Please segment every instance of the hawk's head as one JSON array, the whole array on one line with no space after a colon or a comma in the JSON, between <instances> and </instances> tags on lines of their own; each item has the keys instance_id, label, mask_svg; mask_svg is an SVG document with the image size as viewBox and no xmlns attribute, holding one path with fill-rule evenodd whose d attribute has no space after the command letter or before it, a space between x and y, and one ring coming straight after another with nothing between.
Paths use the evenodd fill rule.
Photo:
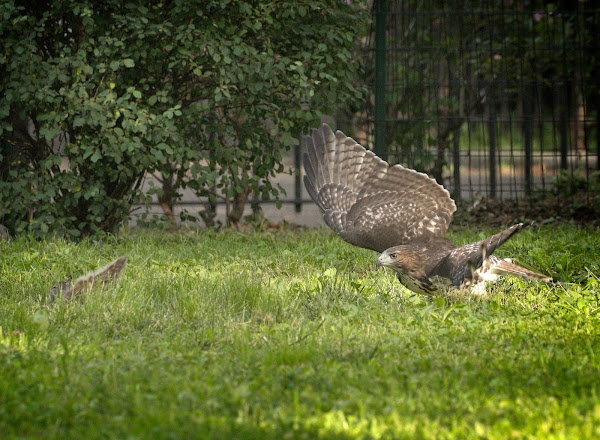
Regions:
<instances>
[{"instance_id":1,"label":"hawk's head","mask_svg":"<svg viewBox=\"0 0 600 440\"><path fill-rule=\"evenodd\" d=\"M430 295L434 294L438 288L426 274L425 268L428 258L427 250L418 246L404 245L390 248L381 253L376 262L376 266L382 266L390 268L396 272L397 277L404 286L415 292Z\"/></svg>"},{"instance_id":2,"label":"hawk's head","mask_svg":"<svg viewBox=\"0 0 600 440\"><path fill-rule=\"evenodd\" d=\"M405 274L415 273L423 270L423 254L412 246L401 245L390 248L381 253L376 262L376 266L383 266Z\"/></svg>"}]
</instances>

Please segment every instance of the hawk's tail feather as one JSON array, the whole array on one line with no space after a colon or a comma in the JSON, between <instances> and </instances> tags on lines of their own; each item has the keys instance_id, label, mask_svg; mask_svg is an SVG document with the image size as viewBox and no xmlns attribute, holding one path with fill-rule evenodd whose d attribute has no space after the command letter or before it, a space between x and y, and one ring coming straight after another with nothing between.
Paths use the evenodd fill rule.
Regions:
<instances>
[{"instance_id":1,"label":"hawk's tail feather","mask_svg":"<svg viewBox=\"0 0 600 440\"><path fill-rule=\"evenodd\" d=\"M522 278L549 283L553 282L552 278L523 267L513 263L507 259L501 259L496 257L492 257L491 272L498 275L510 275Z\"/></svg>"}]
</instances>

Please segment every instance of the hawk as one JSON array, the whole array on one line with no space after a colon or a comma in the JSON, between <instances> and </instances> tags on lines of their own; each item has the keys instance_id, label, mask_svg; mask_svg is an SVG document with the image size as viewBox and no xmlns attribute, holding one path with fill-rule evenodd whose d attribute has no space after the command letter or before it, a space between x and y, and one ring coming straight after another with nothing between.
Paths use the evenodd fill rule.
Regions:
<instances>
[{"instance_id":1,"label":"hawk","mask_svg":"<svg viewBox=\"0 0 600 440\"><path fill-rule=\"evenodd\" d=\"M528 225L522 223L516 224L503 231L483 240L462 246L455 246L445 235L456 207L447 190L425 174L399 165L392 166L340 131L334 133L326 123L306 137L307 152L302 156L305 170L304 183L309 194L323 212L323 217L327 225L346 241L356 246L373 250L380 253L375 265L387 267L395 271L398 279L405 287L417 293L433 296L453 288L467 287L475 293L485 292L485 282L494 280L501 275L513 275L527 279L550 282L551 278L514 264L508 259L502 259L491 255L500 245Z\"/></svg>"}]
</instances>

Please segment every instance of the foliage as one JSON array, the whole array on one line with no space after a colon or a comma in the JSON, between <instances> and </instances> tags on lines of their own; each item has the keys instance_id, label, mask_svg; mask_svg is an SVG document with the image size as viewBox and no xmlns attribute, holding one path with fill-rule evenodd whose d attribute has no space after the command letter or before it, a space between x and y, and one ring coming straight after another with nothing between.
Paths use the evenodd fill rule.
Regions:
<instances>
[{"instance_id":1,"label":"foliage","mask_svg":"<svg viewBox=\"0 0 600 440\"><path fill-rule=\"evenodd\" d=\"M126 217L134 203L140 199L140 186L147 172L157 172L165 183L159 192L168 203L175 198L180 187L191 186L199 195L224 198L230 203L243 202L251 190L263 197L278 195L270 180L281 168L281 154L307 125L314 124L322 112L329 112L361 96L356 77L360 64L352 62L354 46L366 22L364 7L337 0L282 4L265 1L219 1L154 3L142 7L136 2L88 2L72 0L64 2L2 2L0 10L0 135L0 222L19 232L29 230L39 235L55 232L76 236L100 230L114 231Z\"/></svg>"},{"instance_id":2,"label":"foliage","mask_svg":"<svg viewBox=\"0 0 600 440\"><path fill-rule=\"evenodd\" d=\"M600 194L600 172L596 172L590 173L590 176L585 176L578 172L574 172L569 170L562 170L552 183L556 195L560 197L569 197L577 194L581 192L590 192Z\"/></svg>"},{"instance_id":3,"label":"foliage","mask_svg":"<svg viewBox=\"0 0 600 440\"><path fill-rule=\"evenodd\" d=\"M87 239L76 245L69 241L21 239L0 243L3 261L0 271L0 375L12 379L0 382L0 430L5 438L422 438L426 439L593 438L600 436L599 382L600 358L597 347L600 325L598 231L556 225L523 231L498 251L562 281L563 285L549 286L508 278L489 289L488 298L478 299L449 295L430 302L401 288L392 273L374 269L374 253L348 245L328 231L245 233L239 231L129 234ZM119 286L89 293L83 302L45 306L45 296L52 284L66 276L76 276L126 253L130 259ZM462 244L482 236L464 231L453 237Z\"/></svg>"},{"instance_id":4,"label":"foliage","mask_svg":"<svg viewBox=\"0 0 600 440\"><path fill-rule=\"evenodd\" d=\"M580 172L571 170L562 170L551 182L552 192L558 199L573 200L573 207L578 213L586 212L597 218L600 213L600 172L590 172L587 176Z\"/></svg>"}]
</instances>

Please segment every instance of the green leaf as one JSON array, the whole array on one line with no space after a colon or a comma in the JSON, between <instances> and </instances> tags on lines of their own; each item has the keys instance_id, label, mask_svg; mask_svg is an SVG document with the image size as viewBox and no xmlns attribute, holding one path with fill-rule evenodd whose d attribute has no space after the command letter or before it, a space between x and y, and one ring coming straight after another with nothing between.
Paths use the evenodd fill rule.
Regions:
<instances>
[{"instance_id":1,"label":"green leaf","mask_svg":"<svg viewBox=\"0 0 600 440\"><path fill-rule=\"evenodd\" d=\"M91 155L90 160L92 163L96 163L102 156L101 152L98 150L97 150Z\"/></svg>"},{"instance_id":2,"label":"green leaf","mask_svg":"<svg viewBox=\"0 0 600 440\"><path fill-rule=\"evenodd\" d=\"M128 59L124 59L122 62L125 67L131 68L135 66L135 63L133 59L127 58ZM112 65L111 66L112 68Z\"/></svg>"}]
</instances>

